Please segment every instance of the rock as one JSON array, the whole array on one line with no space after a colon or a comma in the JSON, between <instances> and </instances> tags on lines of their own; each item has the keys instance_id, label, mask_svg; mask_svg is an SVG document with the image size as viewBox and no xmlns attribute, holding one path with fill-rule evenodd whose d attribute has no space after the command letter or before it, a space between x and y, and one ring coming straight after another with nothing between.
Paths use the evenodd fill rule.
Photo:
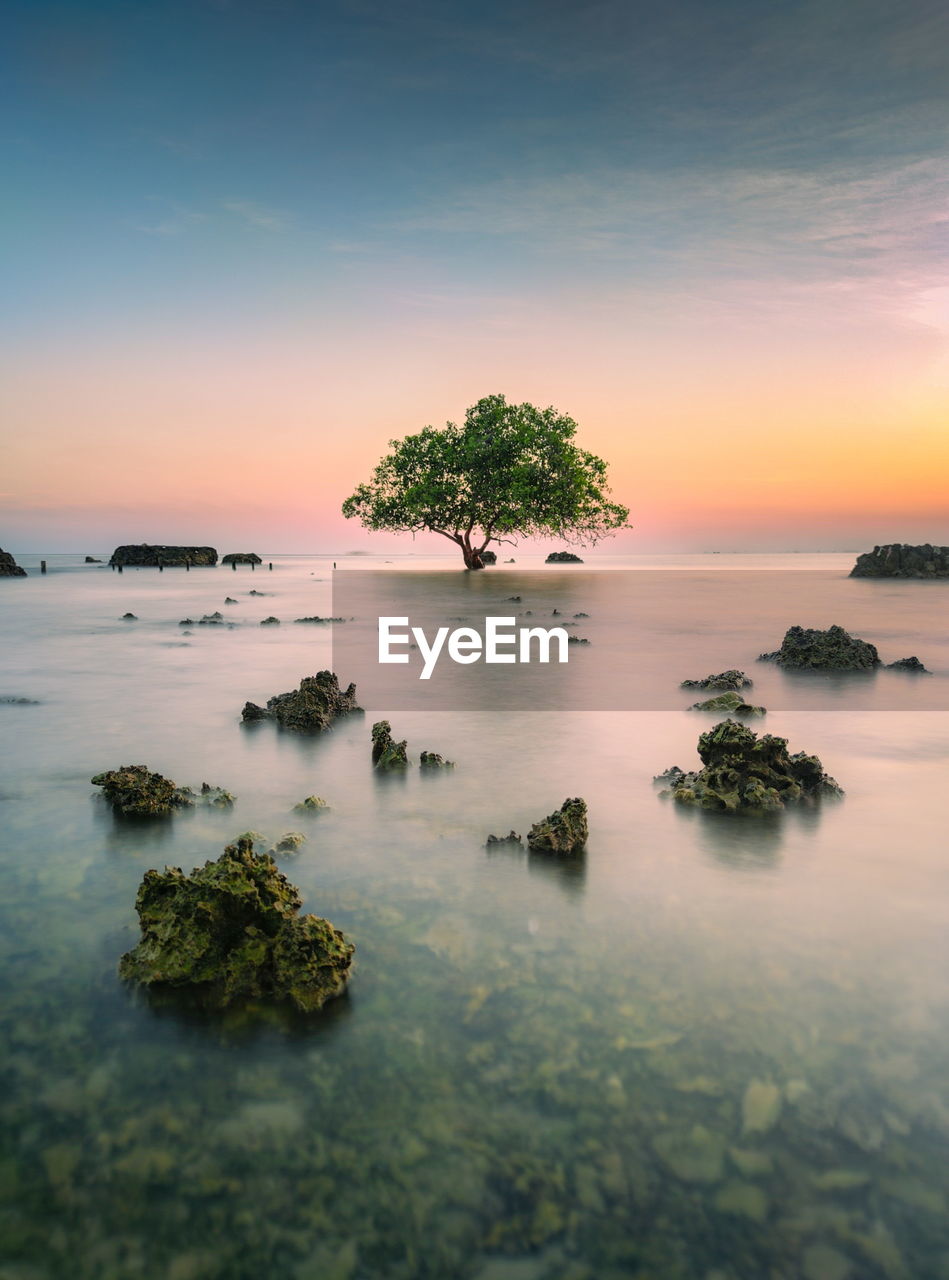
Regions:
<instances>
[{"instance_id":1,"label":"rock","mask_svg":"<svg viewBox=\"0 0 949 1280\"><path fill-rule=\"evenodd\" d=\"M41 705L39 700L23 696L9 695L4 695L0 697L0 705L32 706Z\"/></svg>"},{"instance_id":2,"label":"rock","mask_svg":"<svg viewBox=\"0 0 949 1280\"><path fill-rule=\"evenodd\" d=\"M779 650L759 655L759 661L773 661L784 668L806 670L862 671L874 669L880 665L877 649L873 644L852 636L837 624L825 630L810 629L794 626L788 629Z\"/></svg>"},{"instance_id":3,"label":"rock","mask_svg":"<svg viewBox=\"0 0 949 1280\"><path fill-rule=\"evenodd\" d=\"M486 844L487 847L498 846L510 846L515 845L522 847L523 843L521 835L512 830L505 836L498 836L491 834L487 837Z\"/></svg>"},{"instance_id":4,"label":"rock","mask_svg":"<svg viewBox=\"0 0 949 1280\"><path fill-rule=\"evenodd\" d=\"M729 718L699 737L698 752L704 766L700 771L683 773L674 767L658 778L669 781L670 787L666 793L678 802L703 808L730 811L745 809L767 810L784 808L786 803L843 794L837 782L826 774L819 758L801 753L788 755L786 739L767 734L760 736Z\"/></svg>"},{"instance_id":5,"label":"rock","mask_svg":"<svg viewBox=\"0 0 949 1280\"><path fill-rule=\"evenodd\" d=\"M355 947L325 919L300 914L301 900L298 890L285 879L269 854L256 854L249 839L227 847L221 857L186 875L178 868L146 872L135 902L143 936L137 946L120 959L119 974L125 980L154 988L190 988L208 1007L220 1008L240 998L290 999L303 1012L312 1012L343 990L348 977Z\"/></svg>"},{"instance_id":6,"label":"rock","mask_svg":"<svg viewBox=\"0 0 949 1280\"><path fill-rule=\"evenodd\" d=\"M280 625L280 619L272 615L260 621L260 625Z\"/></svg>"},{"instance_id":7,"label":"rock","mask_svg":"<svg viewBox=\"0 0 949 1280\"><path fill-rule=\"evenodd\" d=\"M195 566L213 566L217 564L218 556L216 549L209 547L194 547L141 544L119 546L113 552L109 562L112 566L153 567L161 566L170 567L190 565Z\"/></svg>"},{"instance_id":8,"label":"rock","mask_svg":"<svg viewBox=\"0 0 949 1280\"><path fill-rule=\"evenodd\" d=\"M583 563L582 559L574 553L563 551L550 553L546 558L545 563Z\"/></svg>"},{"instance_id":9,"label":"rock","mask_svg":"<svg viewBox=\"0 0 949 1280\"><path fill-rule=\"evenodd\" d=\"M84 559L84 563L89 564L100 564L103 562L101 560L91 556L87 555Z\"/></svg>"},{"instance_id":10,"label":"rock","mask_svg":"<svg viewBox=\"0 0 949 1280\"><path fill-rule=\"evenodd\" d=\"M287 832L278 840L270 851L271 858L281 854L292 856L296 855L306 841L306 836L298 832Z\"/></svg>"},{"instance_id":11,"label":"rock","mask_svg":"<svg viewBox=\"0 0 949 1280\"><path fill-rule=\"evenodd\" d=\"M195 625L194 619L187 618L179 621L179 626L187 626L189 627Z\"/></svg>"},{"instance_id":12,"label":"rock","mask_svg":"<svg viewBox=\"0 0 949 1280\"><path fill-rule=\"evenodd\" d=\"M145 765L129 765L95 775L91 780L93 785L101 786L105 796L115 811L125 815L144 816L165 816L180 808L193 806L194 802L193 794L189 788L178 787L174 782L157 773L150 772Z\"/></svg>"},{"instance_id":13,"label":"rock","mask_svg":"<svg viewBox=\"0 0 949 1280\"><path fill-rule=\"evenodd\" d=\"M398 742L394 741L391 734L391 726L389 721L383 720L373 724L371 732L372 746L372 762L375 767L383 770L395 767L403 767L408 764L407 753L407 744L405 740Z\"/></svg>"},{"instance_id":14,"label":"rock","mask_svg":"<svg viewBox=\"0 0 949 1280\"><path fill-rule=\"evenodd\" d=\"M420 768L454 768L454 762L444 758L439 754L434 752L422 751L420 755Z\"/></svg>"},{"instance_id":15,"label":"rock","mask_svg":"<svg viewBox=\"0 0 949 1280\"><path fill-rule=\"evenodd\" d=\"M750 1183L738 1181L730 1181L719 1190L714 1199L715 1208L719 1211L760 1223L764 1221L767 1216L769 1205L768 1199L760 1187Z\"/></svg>"},{"instance_id":16,"label":"rock","mask_svg":"<svg viewBox=\"0 0 949 1280\"><path fill-rule=\"evenodd\" d=\"M239 602L235 599L228 596L225 599L224 603L233 605Z\"/></svg>"},{"instance_id":17,"label":"rock","mask_svg":"<svg viewBox=\"0 0 949 1280\"><path fill-rule=\"evenodd\" d=\"M517 562L514 558L510 558L506 560L505 559L504 563L512 564Z\"/></svg>"},{"instance_id":18,"label":"rock","mask_svg":"<svg viewBox=\"0 0 949 1280\"><path fill-rule=\"evenodd\" d=\"M576 613L573 615L575 619L588 618L590 615L582 611Z\"/></svg>"},{"instance_id":19,"label":"rock","mask_svg":"<svg viewBox=\"0 0 949 1280\"><path fill-rule=\"evenodd\" d=\"M654 776L653 783L667 783L671 787L675 786L687 776L685 771L678 766L674 765L661 773Z\"/></svg>"},{"instance_id":20,"label":"rock","mask_svg":"<svg viewBox=\"0 0 949 1280\"><path fill-rule=\"evenodd\" d=\"M812 1175L810 1179L811 1184L816 1190L824 1192L844 1192L861 1188L867 1185L870 1181L869 1175L862 1171L841 1168L826 1170Z\"/></svg>"},{"instance_id":21,"label":"rock","mask_svg":"<svg viewBox=\"0 0 949 1280\"><path fill-rule=\"evenodd\" d=\"M125 612L120 620L138 620L137 616L130 612Z\"/></svg>"},{"instance_id":22,"label":"rock","mask_svg":"<svg viewBox=\"0 0 949 1280\"><path fill-rule=\"evenodd\" d=\"M494 551L486 550L481 552L481 560L484 565L494 565L497 561L497 555Z\"/></svg>"},{"instance_id":23,"label":"rock","mask_svg":"<svg viewBox=\"0 0 949 1280\"><path fill-rule=\"evenodd\" d=\"M802 1253L802 1272L803 1280L847 1280L854 1275L853 1266L848 1258L832 1247L824 1244L815 1244L807 1247Z\"/></svg>"},{"instance_id":24,"label":"rock","mask_svg":"<svg viewBox=\"0 0 949 1280\"><path fill-rule=\"evenodd\" d=\"M235 801L235 796L225 789L203 782L201 787L200 794L204 802L213 808L232 808Z\"/></svg>"},{"instance_id":25,"label":"rock","mask_svg":"<svg viewBox=\"0 0 949 1280\"><path fill-rule=\"evenodd\" d=\"M701 702L693 703L688 710L694 710L752 716L761 716L766 714L766 708L746 703L737 692L726 692Z\"/></svg>"},{"instance_id":26,"label":"rock","mask_svg":"<svg viewBox=\"0 0 949 1280\"><path fill-rule=\"evenodd\" d=\"M588 838L587 805L582 798L565 799L561 808L531 827L527 839L528 846L532 851L572 854L582 850Z\"/></svg>"},{"instance_id":27,"label":"rock","mask_svg":"<svg viewBox=\"0 0 949 1280\"><path fill-rule=\"evenodd\" d=\"M222 623L224 621L223 616L219 611L216 611L212 614L203 616L199 621L199 625L214 625Z\"/></svg>"},{"instance_id":28,"label":"rock","mask_svg":"<svg viewBox=\"0 0 949 1280\"><path fill-rule=\"evenodd\" d=\"M589 645L590 643L589 639L571 635L568 638L568 644Z\"/></svg>"},{"instance_id":29,"label":"rock","mask_svg":"<svg viewBox=\"0 0 949 1280\"><path fill-rule=\"evenodd\" d=\"M522 602L522 597L519 595L509 597L505 598L505 602L514 602L518 603Z\"/></svg>"},{"instance_id":30,"label":"rock","mask_svg":"<svg viewBox=\"0 0 949 1280\"><path fill-rule=\"evenodd\" d=\"M344 623L346 619L342 617L323 617L315 615L313 616L308 616L295 619L295 623L322 624Z\"/></svg>"},{"instance_id":31,"label":"rock","mask_svg":"<svg viewBox=\"0 0 949 1280\"><path fill-rule=\"evenodd\" d=\"M735 691L752 687L753 682L742 670L731 669L717 674L711 674L700 680L682 680L680 687L685 688L695 688L712 691Z\"/></svg>"},{"instance_id":32,"label":"rock","mask_svg":"<svg viewBox=\"0 0 949 1280\"><path fill-rule=\"evenodd\" d=\"M293 811L297 813L307 813L316 812L328 808L327 802L317 795L312 795L307 797L301 802L295 805Z\"/></svg>"},{"instance_id":33,"label":"rock","mask_svg":"<svg viewBox=\"0 0 949 1280\"><path fill-rule=\"evenodd\" d=\"M249 596L263 597L268 593L260 591L253 589L248 592Z\"/></svg>"},{"instance_id":34,"label":"rock","mask_svg":"<svg viewBox=\"0 0 949 1280\"><path fill-rule=\"evenodd\" d=\"M250 702L245 703L242 714L243 721L250 722L273 718L284 728L305 731L321 731L327 729L338 716L362 710L355 701L356 686L351 683L345 692L341 692L336 674L325 670L301 680L299 689L271 697L264 708Z\"/></svg>"},{"instance_id":35,"label":"rock","mask_svg":"<svg viewBox=\"0 0 949 1280\"><path fill-rule=\"evenodd\" d=\"M916 656L911 656L886 664L886 669L895 670L900 670L917 674L932 674Z\"/></svg>"},{"instance_id":36,"label":"rock","mask_svg":"<svg viewBox=\"0 0 949 1280\"><path fill-rule=\"evenodd\" d=\"M742 1136L761 1135L770 1131L778 1121L782 1107L782 1094L780 1088L771 1082L754 1079L747 1085L742 1102Z\"/></svg>"},{"instance_id":37,"label":"rock","mask_svg":"<svg viewBox=\"0 0 949 1280\"><path fill-rule=\"evenodd\" d=\"M755 1150L738 1148L733 1146L729 1148L728 1153L732 1162L744 1178L763 1176L769 1174L773 1171L773 1161L770 1154Z\"/></svg>"},{"instance_id":38,"label":"rock","mask_svg":"<svg viewBox=\"0 0 949 1280\"><path fill-rule=\"evenodd\" d=\"M221 557L221 564L259 564L263 563L261 558L255 553L228 553Z\"/></svg>"},{"instance_id":39,"label":"rock","mask_svg":"<svg viewBox=\"0 0 949 1280\"><path fill-rule=\"evenodd\" d=\"M713 1184L723 1177L724 1166L725 1138L697 1124L689 1131L671 1130L658 1134L652 1141L653 1149L664 1165L680 1180L688 1183Z\"/></svg>"},{"instance_id":40,"label":"rock","mask_svg":"<svg viewBox=\"0 0 949 1280\"><path fill-rule=\"evenodd\" d=\"M11 554L0 549L0 577L23 577L28 576L25 570L16 563L14 558Z\"/></svg>"},{"instance_id":41,"label":"rock","mask_svg":"<svg viewBox=\"0 0 949 1280\"><path fill-rule=\"evenodd\" d=\"M887 544L874 547L873 551L858 556L850 577L881 578L938 578L949 577L949 547L944 546L900 544Z\"/></svg>"}]
</instances>

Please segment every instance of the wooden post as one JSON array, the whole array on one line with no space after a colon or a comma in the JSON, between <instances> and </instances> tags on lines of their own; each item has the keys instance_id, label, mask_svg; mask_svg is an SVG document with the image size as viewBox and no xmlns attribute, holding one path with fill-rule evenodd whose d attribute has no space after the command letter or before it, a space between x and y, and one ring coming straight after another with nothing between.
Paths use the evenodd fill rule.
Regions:
<instances>
[{"instance_id":1,"label":"wooden post","mask_svg":"<svg viewBox=\"0 0 949 1280\"><path fill-rule=\"evenodd\" d=\"M118 568L118 572L120 575L123 571L123 567L120 563L117 567Z\"/></svg>"},{"instance_id":2,"label":"wooden post","mask_svg":"<svg viewBox=\"0 0 949 1280\"><path fill-rule=\"evenodd\" d=\"M163 564L161 560L158 561L158 566L159 572L163 572Z\"/></svg>"},{"instance_id":3,"label":"wooden post","mask_svg":"<svg viewBox=\"0 0 949 1280\"><path fill-rule=\"evenodd\" d=\"M186 566L186 571L190 572L190 559L186 557L186 561L185 568Z\"/></svg>"},{"instance_id":4,"label":"wooden post","mask_svg":"<svg viewBox=\"0 0 949 1280\"><path fill-rule=\"evenodd\" d=\"M236 560L231 563L232 570L236 572L237 566Z\"/></svg>"},{"instance_id":5,"label":"wooden post","mask_svg":"<svg viewBox=\"0 0 949 1280\"><path fill-rule=\"evenodd\" d=\"M47 571L47 563L45 560L41 560L41 574L45 575Z\"/></svg>"},{"instance_id":6,"label":"wooden post","mask_svg":"<svg viewBox=\"0 0 949 1280\"><path fill-rule=\"evenodd\" d=\"M268 564L268 568L271 572L273 567L272 562L269 562Z\"/></svg>"},{"instance_id":7,"label":"wooden post","mask_svg":"<svg viewBox=\"0 0 949 1280\"><path fill-rule=\"evenodd\" d=\"M252 571L255 570L255 562L253 561L251 561L251 565Z\"/></svg>"}]
</instances>

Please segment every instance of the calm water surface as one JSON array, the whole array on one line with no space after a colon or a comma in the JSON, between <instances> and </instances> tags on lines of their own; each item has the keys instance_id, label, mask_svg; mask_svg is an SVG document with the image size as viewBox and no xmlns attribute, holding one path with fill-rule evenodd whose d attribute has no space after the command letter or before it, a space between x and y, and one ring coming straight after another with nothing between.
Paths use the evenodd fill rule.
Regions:
<instances>
[{"instance_id":1,"label":"calm water surface","mask_svg":"<svg viewBox=\"0 0 949 1280\"><path fill-rule=\"evenodd\" d=\"M949 861L945 844L949 725L944 692L949 676L948 584L848 582L851 557L592 559L606 567L675 570L681 589L653 595L637 653L655 685L672 691L667 709L562 713L406 710L390 716L398 736L458 761L453 773L376 777L370 768L368 726L391 709L373 704L316 740L239 725L241 705L290 688L331 660L329 629L292 624L292 618L331 611L329 559L275 556L274 570L112 571L49 555L50 574L0 584L0 696L36 699L36 705L0 704L0 953L3 959L0 1227L3 1280L122 1280L450 1278L496 1280L933 1280L949 1276ZM137 939L134 894L146 868L203 863L243 830L307 833L302 853L284 866L311 910L330 917L358 946L348 995L308 1022L262 1008L209 1019L151 1005L116 981L116 959ZM763 725L820 758L847 791L844 801L763 821L680 811L659 799L651 777L672 763L691 767L701 720L675 686L724 665L748 668L774 707ZM936 674L830 686L824 710L753 659L792 623L824 626L837 621L878 644L886 660L916 653ZM239 797L233 812L198 810L155 824L118 823L88 782L95 771L141 762L187 785L222 784ZM556 861L483 847L487 833L526 828L572 794L588 799L592 828L586 858ZM688 603L714 594L728 625L711 637L696 634ZM749 582L720 568L768 574L784 612L763 617ZM312 820L291 813L293 804L315 791L332 807ZM179 627L217 609L234 625ZM392 559L393 573L428 562ZM337 635L335 668L349 680Z\"/></svg>"}]
</instances>

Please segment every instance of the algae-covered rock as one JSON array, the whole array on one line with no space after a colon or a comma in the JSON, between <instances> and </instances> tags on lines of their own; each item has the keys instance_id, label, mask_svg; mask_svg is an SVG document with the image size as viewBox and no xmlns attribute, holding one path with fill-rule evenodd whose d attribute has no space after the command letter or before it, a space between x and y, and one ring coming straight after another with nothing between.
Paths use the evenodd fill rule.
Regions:
<instances>
[{"instance_id":1,"label":"algae-covered rock","mask_svg":"<svg viewBox=\"0 0 949 1280\"><path fill-rule=\"evenodd\" d=\"M321 731L327 729L338 716L361 710L355 700L356 686L352 684L342 693L336 674L329 671L320 671L316 675L302 679L298 690L276 695L268 700L265 708L250 702L245 703L242 714L243 721L251 722L274 718L282 727L303 731Z\"/></svg>"},{"instance_id":2,"label":"algae-covered rock","mask_svg":"<svg viewBox=\"0 0 949 1280\"><path fill-rule=\"evenodd\" d=\"M768 1199L760 1187L750 1183L735 1180L727 1182L716 1194L714 1203L716 1210L759 1223L763 1222L767 1216L769 1207Z\"/></svg>"},{"instance_id":3,"label":"algae-covered rock","mask_svg":"<svg viewBox=\"0 0 949 1280\"><path fill-rule=\"evenodd\" d=\"M523 843L521 835L512 830L505 836L498 836L491 834L487 837L486 844L487 847L498 846L515 846L522 847Z\"/></svg>"},{"instance_id":4,"label":"algae-covered rock","mask_svg":"<svg viewBox=\"0 0 949 1280\"><path fill-rule=\"evenodd\" d=\"M711 1131L697 1123L691 1130L670 1130L659 1134L653 1140L653 1149L661 1161L677 1178L686 1183L711 1184L719 1181L723 1177L726 1142L722 1135Z\"/></svg>"},{"instance_id":5,"label":"algae-covered rock","mask_svg":"<svg viewBox=\"0 0 949 1280\"><path fill-rule=\"evenodd\" d=\"M131 612L127 612L123 614L120 620L132 621L133 620L138 620L137 615Z\"/></svg>"},{"instance_id":6,"label":"algae-covered rock","mask_svg":"<svg viewBox=\"0 0 949 1280\"><path fill-rule=\"evenodd\" d=\"M859 556L851 572L850 577L938 578L949 577L949 547L929 544L914 545L910 544L886 544L874 547L873 551Z\"/></svg>"},{"instance_id":7,"label":"algae-covered rock","mask_svg":"<svg viewBox=\"0 0 949 1280\"><path fill-rule=\"evenodd\" d=\"M201 786L200 794L204 802L213 808L229 808L233 807L236 797L226 789L203 782Z\"/></svg>"},{"instance_id":8,"label":"algae-covered rock","mask_svg":"<svg viewBox=\"0 0 949 1280\"><path fill-rule=\"evenodd\" d=\"M495 565L497 562L497 556L496 552L489 550L483 550L480 557L484 565Z\"/></svg>"},{"instance_id":9,"label":"algae-covered rock","mask_svg":"<svg viewBox=\"0 0 949 1280\"><path fill-rule=\"evenodd\" d=\"M259 625L280 625L280 620L275 616L271 615L261 621Z\"/></svg>"},{"instance_id":10,"label":"algae-covered rock","mask_svg":"<svg viewBox=\"0 0 949 1280\"><path fill-rule=\"evenodd\" d=\"M295 805L293 811L297 813L308 813L317 812L328 808L327 802L319 796L313 795L309 795L302 801Z\"/></svg>"},{"instance_id":11,"label":"algae-covered rock","mask_svg":"<svg viewBox=\"0 0 949 1280\"><path fill-rule=\"evenodd\" d=\"M728 718L700 736L697 749L704 767L699 771L684 773L673 767L664 776L670 784L667 794L680 803L709 809L735 811L740 809L775 810L784 808L786 803L842 794L842 789L825 771L818 757L799 753L789 756L786 739L767 734L760 737L752 730Z\"/></svg>"},{"instance_id":12,"label":"algae-covered rock","mask_svg":"<svg viewBox=\"0 0 949 1280\"><path fill-rule=\"evenodd\" d=\"M717 713L723 713L750 716L761 716L766 714L766 708L747 703L737 692L729 691L706 700L692 704L688 709Z\"/></svg>"},{"instance_id":13,"label":"algae-covered rock","mask_svg":"<svg viewBox=\"0 0 949 1280\"><path fill-rule=\"evenodd\" d=\"M221 564L262 564L262 559L255 553L227 553L221 557Z\"/></svg>"},{"instance_id":14,"label":"algae-covered rock","mask_svg":"<svg viewBox=\"0 0 949 1280\"><path fill-rule=\"evenodd\" d=\"M298 832L287 832L278 840L269 852L271 856L283 855L288 856L296 856L306 841L306 836Z\"/></svg>"},{"instance_id":15,"label":"algae-covered rock","mask_svg":"<svg viewBox=\"0 0 949 1280\"><path fill-rule=\"evenodd\" d=\"M527 839L528 847L534 851L572 854L583 848L588 837L587 806L582 798L565 799L562 807L531 827Z\"/></svg>"},{"instance_id":16,"label":"algae-covered rock","mask_svg":"<svg viewBox=\"0 0 949 1280\"><path fill-rule=\"evenodd\" d=\"M583 560L577 555L573 553L565 551L559 551L557 552L551 552L546 558L545 563L583 563Z\"/></svg>"},{"instance_id":17,"label":"algae-covered rock","mask_svg":"<svg viewBox=\"0 0 949 1280\"><path fill-rule=\"evenodd\" d=\"M109 563L114 566L145 567L156 567L160 565L167 567L182 566L216 566L218 555L216 549L209 547L197 547L141 544L118 546L112 554Z\"/></svg>"},{"instance_id":18,"label":"algae-covered rock","mask_svg":"<svg viewBox=\"0 0 949 1280\"><path fill-rule=\"evenodd\" d=\"M301 900L298 890L280 873L270 854L255 854L251 840L242 838L219 857L186 875L178 868L146 872L135 902L143 936L137 946L121 958L118 971L123 979L150 987L189 988L210 1007L221 1007L241 998L289 999L301 1010L311 1012L342 991L348 977L355 947L327 921L311 915L299 915Z\"/></svg>"},{"instance_id":19,"label":"algae-covered rock","mask_svg":"<svg viewBox=\"0 0 949 1280\"><path fill-rule=\"evenodd\" d=\"M454 762L446 759L439 754L434 752L422 751L420 755L420 768L454 768Z\"/></svg>"},{"instance_id":20,"label":"algae-covered rock","mask_svg":"<svg viewBox=\"0 0 949 1280\"><path fill-rule=\"evenodd\" d=\"M742 1136L761 1135L770 1131L779 1119L783 1102L781 1090L772 1082L754 1079L747 1085L742 1102Z\"/></svg>"},{"instance_id":21,"label":"algae-covered rock","mask_svg":"<svg viewBox=\"0 0 949 1280\"><path fill-rule=\"evenodd\" d=\"M917 674L932 674L916 656L910 656L886 664L886 669L891 670L899 670Z\"/></svg>"},{"instance_id":22,"label":"algae-covered rock","mask_svg":"<svg viewBox=\"0 0 949 1280\"><path fill-rule=\"evenodd\" d=\"M213 613L204 615L199 621L199 625L214 625L221 624L224 620L223 616L218 610Z\"/></svg>"},{"instance_id":23,"label":"algae-covered rock","mask_svg":"<svg viewBox=\"0 0 949 1280\"><path fill-rule=\"evenodd\" d=\"M92 784L103 787L103 792L115 811L125 815L140 816L168 815L178 808L193 806L194 800L193 793L187 787L179 787L171 780L150 771L143 765L129 765L95 775L91 780Z\"/></svg>"},{"instance_id":24,"label":"algae-covered rock","mask_svg":"<svg viewBox=\"0 0 949 1280\"><path fill-rule=\"evenodd\" d=\"M372 762L377 769L384 769L404 767L408 764L407 753L407 744L405 740L397 742L392 738L390 721L383 720L373 724L371 732L372 746Z\"/></svg>"},{"instance_id":25,"label":"algae-covered rock","mask_svg":"<svg viewBox=\"0 0 949 1280\"><path fill-rule=\"evenodd\" d=\"M0 548L0 577L24 577L28 576L25 570L17 564L12 554L4 551Z\"/></svg>"},{"instance_id":26,"label":"algae-covered rock","mask_svg":"<svg viewBox=\"0 0 949 1280\"><path fill-rule=\"evenodd\" d=\"M843 627L835 624L825 630L804 628L793 625L786 633L780 649L759 655L759 661L773 661L784 668L802 670L864 671L876 669L881 663L875 645L849 634Z\"/></svg>"},{"instance_id":27,"label":"algae-covered rock","mask_svg":"<svg viewBox=\"0 0 949 1280\"><path fill-rule=\"evenodd\" d=\"M715 674L711 674L701 679L695 680L685 680L681 682L681 688L696 688L711 691L737 691L752 686L753 682L744 672L736 669L731 669Z\"/></svg>"}]
</instances>

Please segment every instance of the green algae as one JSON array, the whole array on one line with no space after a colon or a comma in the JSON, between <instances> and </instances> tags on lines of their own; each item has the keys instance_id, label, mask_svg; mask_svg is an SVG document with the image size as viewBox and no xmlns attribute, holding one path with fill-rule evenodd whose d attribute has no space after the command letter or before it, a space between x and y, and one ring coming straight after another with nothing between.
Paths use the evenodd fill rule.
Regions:
<instances>
[{"instance_id":1,"label":"green algae","mask_svg":"<svg viewBox=\"0 0 949 1280\"><path fill-rule=\"evenodd\" d=\"M406 740L396 741L392 738L391 725L387 719L373 724L371 732L372 749L371 756L374 767L382 771L407 767L408 762Z\"/></svg>"},{"instance_id":2,"label":"green algae","mask_svg":"<svg viewBox=\"0 0 949 1280\"><path fill-rule=\"evenodd\" d=\"M582 798L567 798L560 808L532 826L527 837L528 847L535 852L574 854L584 849L588 836L587 806Z\"/></svg>"}]
</instances>

